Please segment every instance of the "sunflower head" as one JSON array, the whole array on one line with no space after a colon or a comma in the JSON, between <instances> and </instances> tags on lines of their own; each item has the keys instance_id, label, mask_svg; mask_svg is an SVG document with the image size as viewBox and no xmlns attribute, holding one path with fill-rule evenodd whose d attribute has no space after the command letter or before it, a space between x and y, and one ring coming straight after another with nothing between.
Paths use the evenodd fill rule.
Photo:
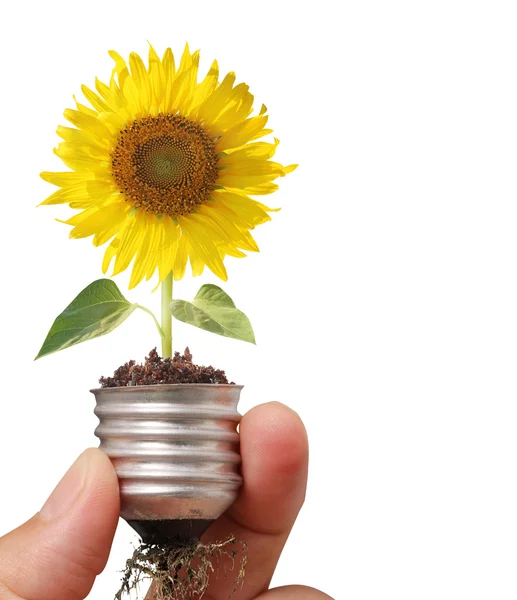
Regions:
<instances>
[{"instance_id":1,"label":"sunflower head","mask_svg":"<svg viewBox=\"0 0 517 600\"><path fill-rule=\"evenodd\" d=\"M76 109L66 109L64 115L72 127L59 126L57 132L62 141L54 151L70 170L62 172L43 172L42 178L59 187L42 205L67 204L78 212L65 222L72 227L70 238L92 237L95 247L108 243L103 260L103 272L107 272L113 262L113 276L132 266L130 288L158 273L159 283L172 271L175 279L182 279L189 261L194 275L200 275L206 266L223 280L228 279L224 263L225 256L244 257L246 251L259 251L250 231L270 219L272 209L250 197L274 192L278 187L273 181L294 169L295 165L285 167L272 160L279 142L256 141L269 133L265 106L253 115L253 97L246 84L235 84L235 73L229 73L221 79L216 60L204 78L198 79L199 52L191 53L187 44L177 68L172 50L167 49L162 58L150 47L147 67L139 55L132 53L127 62L116 52L109 52L115 63L109 84L96 80L95 91L83 85L82 90L90 106L76 102Z\"/></svg>"}]
</instances>

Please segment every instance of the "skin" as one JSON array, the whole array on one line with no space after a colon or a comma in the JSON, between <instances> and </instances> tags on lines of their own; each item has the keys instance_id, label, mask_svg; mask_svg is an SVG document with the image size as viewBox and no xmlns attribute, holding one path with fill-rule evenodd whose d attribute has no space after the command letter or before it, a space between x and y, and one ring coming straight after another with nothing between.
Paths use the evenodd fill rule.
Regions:
<instances>
[{"instance_id":1,"label":"skin","mask_svg":"<svg viewBox=\"0 0 517 600\"><path fill-rule=\"evenodd\" d=\"M96 576L105 568L119 516L119 495L117 479L109 458L97 449L89 449L81 455L64 477L39 513L15 530L0 538L0 600L77 600L85 598L90 591ZM243 417L240 428L244 483L239 498L231 508L215 522L204 537L204 541L225 539L231 534L248 543L248 562L244 587L235 594L234 600L333 600L321 591L302 586L291 586L269 589L271 579L282 550L304 500L307 478L308 448L306 431L298 415L280 403L269 403L254 408ZM203 600L227 600L232 588L231 580L213 578ZM152 599L152 588L146 598Z\"/></svg>"}]
</instances>

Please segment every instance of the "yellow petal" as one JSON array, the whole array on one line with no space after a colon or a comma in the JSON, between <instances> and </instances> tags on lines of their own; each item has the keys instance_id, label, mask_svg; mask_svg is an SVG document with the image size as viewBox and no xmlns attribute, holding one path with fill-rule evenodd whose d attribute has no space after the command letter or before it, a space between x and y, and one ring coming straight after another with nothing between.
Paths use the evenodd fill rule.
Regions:
<instances>
[{"instance_id":1,"label":"yellow petal","mask_svg":"<svg viewBox=\"0 0 517 600\"><path fill-rule=\"evenodd\" d=\"M225 176L244 176L248 175L253 176L272 175L276 177L284 176L285 172L285 167L279 163L269 160L265 160L261 158L251 158L238 160L235 156L235 153L228 156L221 174Z\"/></svg>"},{"instance_id":2,"label":"yellow petal","mask_svg":"<svg viewBox=\"0 0 517 600\"><path fill-rule=\"evenodd\" d=\"M65 172L44 172L40 173L40 176L43 180L60 187L64 187L87 180L91 180L95 178L95 174L89 171L78 172L74 171L69 171Z\"/></svg>"},{"instance_id":3,"label":"yellow petal","mask_svg":"<svg viewBox=\"0 0 517 600\"><path fill-rule=\"evenodd\" d=\"M244 189L261 184L261 183L268 182L282 176L274 173L266 173L261 175L223 175L218 178L218 184L232 188Z\"/></svg>"},{"instance_id":4,"label":"yellow petal","mask_svg":"<svg viewBox=\"0 0 517 600\"><path fill-rule=\"evenodd\" d=\"M107 163L110 161L110 156L107 150L97 145L82 144L71 142L62 142L55 148L54 152L59 158L80 159L93 159L96 161L103 161Z\"/></svg>"},{"instance_id":5,"label":"yellow petal","mask_svg":"<svg viewBox=\"0 0 517 600\"><path fill-rule=\"evenodd\" d=\"M139 90L131 76L127 76L124 80L123 85L121 89L127 103L127 108L132 118L134 119L147 114L141 104Z\"/></svg>"},{"instance_id":6,"label":"yellow petal","mask_svg":"<svg viewBox=\"0 0 517 600\"><path fill-rule=\"evenodd\" d=\"M179 110L184 115L188 114L189 108L191 104L197 82L197 75L200 55L198 51L191 55L187 44L181 60L180 65L172 90L172 111Z\"/></svg>"},{"instance_id":7,"label":"yellow petal","mask_svg":"<svg viewBox=\"0 0 517 600\"><path fill-rule=\"evenodd\" d=\"M161 61L154 49L152 45L150 45L149 52L149 77L153 92L153 107L152 114L156 114L158 113L165 94L165 82L166 82L164 69Z\"/></svg>"},{"instance_id":8,"label":"yellow petal","mask_svg":"<svg viewBox=\"0 0 517 600\"><path fill-rule=\"evenodd\" d=\"M171 49L169 47L165 52L162 61L164 71L165 81L164 103L168 102L166 101L168 97L170 101L170 96L175 77L176 77L175 59Z\"/></svg>"},{"instance_id":9,"label":"yellow petal","mask_svg":"<svg viewBox=\"0 0 517 600\"><path fill-rule=\"evenodd\" d=\"M215 90L199 107L196 114L198 119L209 125L214 123L221 112L226 107L236 78L235 73L229 72L225 77L219 86Z\"/></svg>"},{"instance_id":10,"label":"yellow petal","mask_svg":"<svg viewBox=\"0 0 517 600\"><path fill-rule=\"evenodd\" d=\"M126 225L119 235L121 236L120 246L117 250L113 274L116 275L125 270L129 266L142 242L145 234L145 228L142 223L143 219L141 211L134 213L134 216L127 219Z\"/></svg>"},{"instance_id":11,"label":"yellow petal","mask_svg":"<svg viewBox=\"0 0 517 600\"><path fill-rule=\"evenodd\" d=\"M104 254L102 265L102 270L103 274L106 274L113 259L116 254L117 250L120 245L120 240L117 234L117 236L111 243L107 248Z\"/></svg>"},{"instance_id":12,"label":"yellow petal","mask_svg":"<svg viewBox=\"0 0 517 600\"><path fill-rule=\"evenodd\" d=\"M174 56L170 48L165 51L162 62L165 76L165 89L161 109L164 112L170 112L173 100L173 89L176 77L176 72Z\"/></svg>"},{"instance_id":13,"label":"yellow petal","mask_svg":"<svg viewBox=\"0 0 517 600\"><path fill-rule=\"evenodd\" d=\"M153 64L157 64L161 65L161 61L152 44L148 42L149 44L149 52L148 56L149 68L149 73L151 72L151 68Z\"/></svg>"},{"instance_id":14,"label":"yellow petal","mask_svg":"<svg viewBox=\"0 0 517 600\"><path fill-rule=\"evenodd\" d=\"M109 128L112 133L113 137L110 143L106 143L111 152L115 144L115 137L119 135L120 131L125 128L126 122L122 114L113 112L106 112L102 113L99 113L98 119Z\"/></svg>"},{"instance_id":15,"label":"yellow petal","mask_svg":"<svg viewBox=\"0 0 517 600\"><path fill-rule=\"evenodd\" d=\"M233 164L227 165L220 172L217 182L220 185L229 188L247 189L253 187L258 186L284 176L296 168L291 165L287 167L272 161L265 161L261 159L235 161L234 159Z\"/></svg>"},{"instance_id":16,"label":"yellow petal","mask_svg":"<svg viewBox=\"0 0 517 600\"><path fill-rule=\"evenodd\" d=\"M263 195L270 194L278 190L279 186L277 184L270 182L265 182L261 184L254 186L248 186L244 192L248 195ZM231 192L238 193L242 193L242 190L235 189L230 187L231 186L226 186L226 189ZM276 209L268 209L271 210L278 210Z\"/></svg>"},{"instance_id":17,"label":"yellow petal","mask_svg":"<svg viewBox=\"0 0 517 600\"><path fill-rule=\"evenodd\" d=\"M111 139L112 135L108 128L96 117L71 109L65 109L64 114L65 118L79 129L82 129L90 132L101 140Z\"/></svg>"},{"instance_id":18,"label":"yellow petal","mask_svg":"<svg viewBox=\"0 0 517 600\"><path fill-rule=\"evenodd\" d=\"M234 213L236 217L244 223L250 228L271 220L271 218L260 204L246 196L227 192L213 191L212 195L216 202L222 204Z\"/></svg>"},{"instance_id":19,"label":"yellow petal","mask_svg":"<svg viewBox=\"0 0 517 600\"><path fill-rule=\"evenodd\" d=\"M141 227L144 229L143 238L137 250L136 256L130 278L129 289L132 289L142 281L153 264L153 273L157 266L156 259L156 249L155 244L158 231L158 218L154 215L142 213Z\"/></svg>"},{"instance_id":20,"label":"yellow petal","mask_svg":"<svg viewBox=\"0 0 517 600\"><path fill-rule=\"evenodd\" d=\"M105 140L100 140L98 137L90 135L85 131L74 128L62 126L58 126L56 132L60 138L68 142L73 142L82 145L89 145L94 146L105 151L109 147Z\"/></svg>"},{"instance_id":21,"label":"yellow petal","mask_svg":"<svg viewBox=\"0 0 517 600\"><path fill-rule=\"evenodd\" d=\"M109 86L105 84L96 78L96 88L99 94L111 108L111 110L119 115L124 119L128 119L130 116L127 106L127 102L121 90L112 76Z\"/></svg>"},{"instance_id":22,"label":"yellow petal","mask_svg":"<svg viewBox=\"0 0 517 600\"><path fill-rule=\"evenodd\" d=\"M60 158L67 167L75 171L90 171L98 178L108 177L110 174L110 166L107 161L82 155L80 156L69 156L61 155Z\"/></svg>"},{"instance_id":23,"label":"yellow petal","mask_svg":"<svg viewBox=\"0 0 517 600\"><path fill-rule=\"evenodd\" d=\"M214 60L210 69L202 82L196 88L192 101L191 116L197 116L197 108L213 93L217 86L219 74L218 62Z\"/></svg>"},{"instance_id":24,"label":"yellow petal","mask_svg":"<svg viewBox=\"0 0 517 600\"><path fill-rule=\"evenodd\" d=\"M170 216L164 215L161 220L161 224L163 232L163 238L159 249L157 261L159 269L159 277L160 281L163 281L171 271L176 268L175 263L178 250L179 236L179 229L177 225Z\"/></svg>"},{"instance_id":25,"label":"yellow petal","mask_svg":"<svg viewBox=\"0 0 517 600\"><path fill-rule=\"evenodd\" d=\"M199 276L203 273L205 265L203 261L199 255L192 249L188 248L187 250L189 253L190 262L193 276Z\"/></svg>"},{"instance_id":26,"label":"yellow petal","mask_svg":"<svg viewBox=\"0 0 517 600\"><path fill-rule=\"evenodd\" d=\"M237 99L233 105L228 107L217 119L217 125L222 132L226 131L231 128L244 121L250 114L252 110L254 98L252 94L248 92L248 86L244 86L244 84L239 84L243 86L244 93L242 98ZM240 87L238 85L235 90Z\"/></svg>"},{"instance_id":27,"label":"yellow petal","mask_svg":"<svg viewBox=\"0 0 517 600\"><path fill-rule=\"evenodd\" d=\"M77 182L62 188L55 192L39 205L52 205L70 203L81 203L81 206L88 206L92 204L97 200L106 198L113 194L113 187L109 184L103 181L89 180Z\"/></svg>"},{"instance_id":28,"label":"yellow petal","mask_svg":"<svg viewBox=\"0 0 517 600\"><path fill-rule=\"evenodd\" d=\"M113 76L116 75L119 87L122 89L126 78L129 76L129 70L127 66L126 62L117 52L113 51L109 51L109 55L115 62L115 66L113 70Z\"/></svg>"},{"instance_id":29,"label":"yellow petal","mask_svg":"<svg viewBox=\"0 0 517 600\"><path fill-rule=\"evenodd\" d=\"M139 92L140 107L143 115L149 114L152 100L152 92L151 83L145 66L140 56L134 52L130 54L130 66L132 78Z\"/></svg>"},{"instance_id":30,"label":"yellow petal","mask_svg":"<svg viewBox=\"0 0 517 600\"><path fill-rule=\"evenodd\" d=\"M185 273L188 258L187 237L183 234L179 240L178 248L174 263L173 274L175 280L181 280ZM160 279L162 279L162 271L160 271ZM166 272L165 276L167 276L170 271Z\"/></svg>"},{"instance_id":31,"label":"yellow petal","mask_svg":"<svg viewBox=\"0 0 517 600\"><path fill-rule=\"evenodd\" d=\"M69 219L66 223L75 227L70 231L70 238L83 238L91 236L95 236L94 245L100 245L110 239L120 229L121 225L125 220L129 211L129 204L124 202L122 203L112 203L98 208L93 206L96 210L89 209Z\"/></svg>"},{"instance_id":32,"label":"yellow petal","mask_svg":"<svg viewBox=\"0 0 517 600\"><path fill-rule=\"evenodd\" d=\"M218 226L225 234L230 244L240 249L257 252L260 251L255 241L246 228L239 228L235 219L233 220L229 217L232 215L231 211L226 212L220 209L216 203L206 203L198 208L198 213L205 216Z\"/></svg>"},{"instance_id":33,"label":"yellow petal","mask_svg":"<svg viewBox=\"0 0 517 600\"><path fill-rule=\"evenodd\" d=\"M210 270L220 278L225 281L227 280L227 273L216 246L213 240L219 238L219 243L223 242L218 235L214 236L215 232L208 227L206 223L200 222L199 215L192 213L185 216L178 216L177 219L192 248L206 264Z\"/></svg>"},{"instance_id":34,"label":"yellow petal","mask_svg":"<svg viewBox=\"0 0 517 600\"><path fill-rule=\"evenodd\" d=\"M172 80L176 73L174 56L171 48L167 48L164 54L162 61L163 66L166 77L167 78Z\"/></svg>"},{"instance_id":35,"label":"yellow petal","mask_svg":"<svg viewBox=\"0 0 517 600\"><path fill-rule=\"evenodd\" d=\"M150 251L146 266L145 275L147 281L152 277L159 265L160 252L164 242L164 228L161 221L157 218L157 224L155 229L155 233L152 247Z\"/></svg>"},{"instance_id":36,"label":"yellow petal","mask_svg":"<svg viewBox=\"0 0 517 600\"><path fill-rule=\"evenodd\" d=\"M125 207L119 207L119 214L112 218L109 225L105 224L94 234L93 241L93 246L101 246L111 239L122 228L123 224L127 218L131 208L129 204Z\"/></svg>"},{"instance_id":37,"label":"yellow petal","mask_svg":"<svg viewBox=\"0 0 517 600\"><path fill-rule=\"evenodd\" d=\"M85 97L95 109L99 112L103 112L110 111L110 107L100 96L85 85L81 85L81 89Z\"/></svg>"},{"instance_id":38,"label":"yellow petal","mask_svg":"<svg viewBox=\"0 0 517 600\"><path fill-rule=\"evenodd\" d=\"M243 122L240 123L230 129L221 136L216 145L217 152L220 152L230 148L236 148L243 145L252 139L263 130L267 122L268 118L267 116L258 116L256 117L252 117Z\"/></svg>"},{"instance_id":39,"label":"yellow petal","mask_svg":"<svg viewBox=\"0 0 517 600\"><path fill-rule=\"evenodd\" d=\"M261 138L273 132L273 130L271 129L266 129L260 130L255 133L250 137L250 141Z\"/></svg>"},{"instance_id":40,"label":"yellow petal","mask_svg":"<svg viewBox=\"0 0 517 600\"><path fill-rule=\"evenodd\" d=\"M219 160L219 165L229 165L233 163L253 159L269 159L273 157L280 142L277 138L274 138L274 143L260 142L255 142L247 144L235 150L230 150L228 154Z\"/></svg>"},{"instance_id":41,"label":"yellow petal","mask_svg":"<svg viewBox=\"0 0 517 600\"><path fill-rule=\"evenodd\" d=\"M88 107L83 104L78 102L74 95L74 98L76 105L77 110L80 112L96 118L98 114L98 112Z\"/></svg>"},{"instance_id":42,"label":"yellow petal","mask_svg":"<svg viewBox=\"0 0 517 600\"><path fill-rule=\"evenodd\" d=\"M223 260L226 255L238 258L243 258L247 256L245 253L239 250L234 247L229 246L225 247L223 246L219 248L219 249L221 257Z\"/></svg>"}]
</instances>

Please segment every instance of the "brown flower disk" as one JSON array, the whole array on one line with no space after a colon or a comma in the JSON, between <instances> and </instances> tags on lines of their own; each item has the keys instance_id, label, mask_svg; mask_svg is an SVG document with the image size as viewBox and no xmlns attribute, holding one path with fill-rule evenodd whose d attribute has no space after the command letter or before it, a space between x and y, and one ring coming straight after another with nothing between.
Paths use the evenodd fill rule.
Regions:
<instances>
[{"instance_id":1,"label":"brown flower disk","mask_svg":"<svg viewBox=\"0 0 517 600\"><path fill-rule=\"evenodd\" d=\"M206 201L218 177L217 158L215 143L202 126L180 115L161 114L137 119L121 131L116 145L112 153L112 174L120 190L134 206L155 214L166 214L172 217L191 213L200 204Z\"/></svg>"}]
</instances>

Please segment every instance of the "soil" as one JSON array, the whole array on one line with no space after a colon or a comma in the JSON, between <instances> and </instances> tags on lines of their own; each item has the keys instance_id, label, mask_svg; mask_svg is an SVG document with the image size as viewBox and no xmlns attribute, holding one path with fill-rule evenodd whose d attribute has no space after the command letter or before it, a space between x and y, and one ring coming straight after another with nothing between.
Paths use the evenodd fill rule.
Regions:
<instances>
[{"instance_id":1,"label":"soil","mask_svg":"<svg viewBox=\"0 0 517 600\"><path fill-rule=\"evenodd\" d=\"M223 370L215 369L211 366L202 366L192 363L192 354L187 346L183 355L178 352L174 352L174 357L162 359L158 354L156 348L150 351L143 364L137 364L135 360L131 360L115 370L113 377L100 377L99 382L103 388L162 384L181 384L190 383L213 384L228 384L229 382Z\"/></svg>"},{"instance_id":2,"label":"soil","mask_svg":"<svg viewBox=\"0 0 517 600\"><path fill-rule=\"evenodd\" d=\"M199 540L200 537L214 521L210 519L173 519L169 520L127 520L128 524L140 535L143 543L150 544L155 544L170 545L181 539L194 540Z\"/></svg>"}]
</instances>

